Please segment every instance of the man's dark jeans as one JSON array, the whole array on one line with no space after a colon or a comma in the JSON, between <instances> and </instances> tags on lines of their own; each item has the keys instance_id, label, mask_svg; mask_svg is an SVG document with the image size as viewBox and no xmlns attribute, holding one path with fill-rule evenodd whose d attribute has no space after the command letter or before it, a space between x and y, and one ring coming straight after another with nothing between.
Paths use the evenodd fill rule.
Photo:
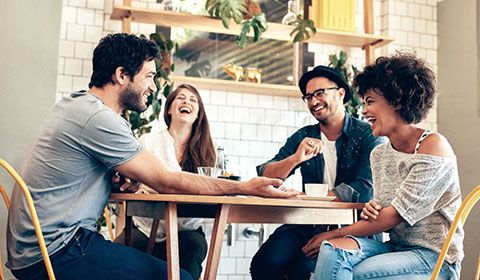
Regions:
<instances>
[{"instance_id":1,"label":"man's dark jeans","mask_svg":"<svg viewBox=\"0 0 480 280\"><path fill-rule=\"evenodd\" d=\"M314 272L316 263L316 259L309 258L300 250L313 236L326 230L326 226L300 225L283 225L276 229L276 230L260 248L253 258L251 263L250 272L253 280L278 280L287 278L290 280L303 280L310 279L310 273Z\"/></svg>"},{"instance_id":2,"label":"man's dark jeans","mask_svg":"<svg viewBox=\"0 0 480 280\"><path fill-rule=\"evenodd\" d=\"M193 279L199 279L202 271L202 263L207 255L208 245L204 233L201 227L196 230L187 230L178 232L179 256L180 267L189 273ZM141 232L136 227L132 227L132 240L131 247L141 251L145 253L148 243L148 237ZM152 255L160 259L165 260L167 259L166 248L166 241L155 243ZM125 230L115 239L116 243L124 244L125 236Z\"/></svg>"},{"instance_id":3,"label":"man's dark jeans","mask_svg":"<svg viewBox=\"0 0 480 280\"><path fill-rule=\"evenodd\" d=\"M101 235L95 232L80 228L71 241L63 248L58 252L52 255L51 259L55 274L57 280L82 280L86 279L97 280L112 280L127 279L132 280L167 279L167 267L164 261L132 248L106 241ZM20 280L43 280L48 278L43 261L19 270L12 270L13 275ZM191 276L186 272L181 270L181 280L192 280Z\"/></svg>"}]
</instances>

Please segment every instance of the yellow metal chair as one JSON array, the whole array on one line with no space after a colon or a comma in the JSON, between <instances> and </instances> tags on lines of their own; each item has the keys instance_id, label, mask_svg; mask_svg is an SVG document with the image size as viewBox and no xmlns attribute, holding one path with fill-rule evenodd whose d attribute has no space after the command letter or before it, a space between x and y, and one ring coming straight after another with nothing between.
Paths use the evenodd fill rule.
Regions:
<instances>
[{"instance_id":1,"label":"yellow metal chair","mask_svg":"<svg viewBox=\"0 0 480 280\"><path fill-rule=\"evenodd\" d=\"M113 242L115 238L115 236L113 232L113 229L111 221L110 214L108 207L108 202L107 205L104 210L104 217L105 217L108 230L110 239Z\"/></svg>"},{"instance_id":2,"label":"yellow metal chair","mask_svg":"<svg viewBox=\"0 0 480 280\"><path fill-rule=\"evenodd\" d=\"M0 193L3 199L7 209L8 211L10 203L8 195L3 186L0 183ZM5 276L3 269L3 261L0 253L0 280L4 280L4 274Z\"/></svg>"},{"instance_id":3,"label":"yellow metal chair","mask_svg":"<svg viewBox=\"0 0 480 280\"><path fill-rule=\"evenodd\" d=\"M471 210L480 198L480 185L478 185L464 200L459 209L450 228L447 238L443 247L440 253L435 267L430 280L436 280L439 274L447 252L450 245L455 232L460 221L463 226ZM480 255L477 264L476 276L475 279L479 279L480 267Z\"/></svg>"},{"instance_id":4,"label":"yellow metal chair","mask_svg":"<svg viewBox=\"0 0 480 280\"><path fill-rule=\"evenodd\" d=\"M43 258L48 275L50 280L55 280L55 277L51 263L45 243L41 228L31 195L24 181L14 169L7 162L0 158L0 164L13 178L18 186L20 187L25 197L30 213L32 221L38 240ZM1 192L4 199L8 209L9 207L9 201L8 197L3 188L0 186ZM3 280L4 275L2 270L0 276ZM1 271L1 264L0 269Z\"/></svg>"}]
</instances>

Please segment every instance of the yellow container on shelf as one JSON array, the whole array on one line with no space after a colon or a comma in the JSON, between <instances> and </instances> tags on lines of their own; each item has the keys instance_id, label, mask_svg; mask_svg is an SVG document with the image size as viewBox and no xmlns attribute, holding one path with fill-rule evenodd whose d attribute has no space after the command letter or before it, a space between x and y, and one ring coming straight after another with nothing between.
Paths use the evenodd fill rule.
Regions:
<instances>
[{"instance_id":1,"label":"yellow container on shelf","mask_svg":"<svg viewBox=\"0 0 480 280\"><path fill-rule=\"evenodd\" d=\"M342 31L355 32L355 0L312 0L312 4L310 12L310 19L314 21L316 27L322 29L330 29Z\"/></svg>"}]
</instances>

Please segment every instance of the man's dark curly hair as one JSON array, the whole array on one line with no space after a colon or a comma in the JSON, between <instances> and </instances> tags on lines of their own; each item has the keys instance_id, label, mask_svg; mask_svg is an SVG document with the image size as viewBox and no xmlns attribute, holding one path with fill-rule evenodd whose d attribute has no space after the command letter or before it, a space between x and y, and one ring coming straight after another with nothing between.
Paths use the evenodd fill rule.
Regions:
<instances>
[{"instance_id":1,"label":"man's dark curly hair","mask_svg":"<svg viewBox=\"0 0 480 280\"><path fill-rule=\"evenodd\" d=\"M135 75L141 70L143 63L160 57L160 52L157 46L154 42L147 39L138 37L134 35L125 33L119 33L115 34L110 34L101 39L94 51L92 60L93 66L93 71L89 85L89 88L96 87L102 87L108 83L113 83L112 76L118 67L123 67L126 74L130 76L132 80Z\"/></svg>"},{"instance_id":2,"label":"man's dark curly hair","mask_svg":"<svg viewBox=\"0 0 480 280\"><path fill-rule=\"evenodd\" d=\"M398 107L401 118L409 124L418 123L425 119L429 111L432 107L437 92L434 72L426 66L424 60L418 58L410 54L399 53L388 57L380 57L372 64L365 67L362 73L357 75L354 80L353 85L358 88L358 94L363 98L367 90L371 89L384 97L391 106Z\"/></svg>"}]
</instances>

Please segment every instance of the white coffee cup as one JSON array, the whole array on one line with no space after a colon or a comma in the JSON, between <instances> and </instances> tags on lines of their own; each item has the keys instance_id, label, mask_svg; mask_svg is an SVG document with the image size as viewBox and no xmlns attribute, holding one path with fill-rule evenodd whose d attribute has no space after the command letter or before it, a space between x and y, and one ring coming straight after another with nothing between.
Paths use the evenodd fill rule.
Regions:
<instances>
[{"instance_id":1,"label":"white coffee cup","mask_svg":"<svg viewBox=\"0 0 480 280\"><path fill-rule=\"evenodd\" d=\"M329 189L328 184L314 183L306 183L305 186L305 192L307 196L314 196L325 197L328 195L328 191Z\"/></svg>"}]
</instances>

